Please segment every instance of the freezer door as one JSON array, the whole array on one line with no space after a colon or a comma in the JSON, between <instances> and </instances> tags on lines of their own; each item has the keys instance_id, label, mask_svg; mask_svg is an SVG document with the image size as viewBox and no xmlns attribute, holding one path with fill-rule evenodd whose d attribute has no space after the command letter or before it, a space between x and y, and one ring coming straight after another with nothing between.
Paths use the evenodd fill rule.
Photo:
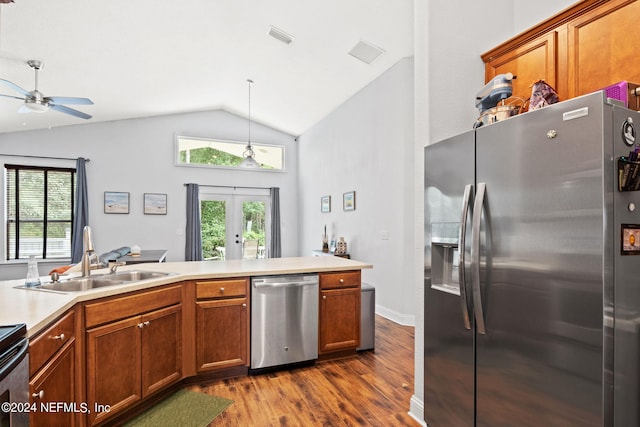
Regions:
<instances>
[{"instance_id":1,"label":"freezer door","mask_svg":"<svg viewBox=\"0 0 640 427\"><path fill-rule=\"evenodd\" d=\"M469 300L464 300L469 290L463 286L466 270L462 265L467 254L460 241L471 235L463 231L471 222L470 214L463 222L463 212L467 215L470 211L463 206L472 204L474 170L474 133L470 132L454 138L425 147L425 362L425 420L430 427L473 426L474 418L474 405L473 336Z\"/></svg>"},{"instance_id":2,"label":"freezer door","mask_svg":"<svg viewBox=\"0 0 640 427\"><path fill-rule=\"evenodd\" d=\"M479 129L476 136L477 158L477 186L486 185L481 220L477 222L480 208L476 202L473 221L479 224L480 260L478 299L474 288L474 304L481 304L484 327L476 336L477 390L476 426L602 426L603 364L603 232L604 226L603 167L603 100L601 96L586 96L534 111Z\"/></svg>"}]
</instances>

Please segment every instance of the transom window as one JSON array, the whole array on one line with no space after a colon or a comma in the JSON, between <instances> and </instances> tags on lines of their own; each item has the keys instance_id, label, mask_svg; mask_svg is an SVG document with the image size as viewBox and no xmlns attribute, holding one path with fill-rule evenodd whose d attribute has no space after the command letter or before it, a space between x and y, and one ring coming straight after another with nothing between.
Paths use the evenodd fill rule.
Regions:
<instances>
[{"instance_id":1,"label":"transom window","mask_svg":"<svg viewBox=\"0 0 640 427\"><path fill-rule=\"evenodd\" d=\"M181 136L176 136L176 164L181 165L235 168L239 168L240 163L243 159L243 153L246 149L247 143L245 142L229 141L201 138ZM255 155L255 159L261 166L261 170L284 170L285 146L258 144L252 142L251 145Z\"/></svg>"},{"instance_id":2,"label":"transom window","mask_svg":"<svg viewBox=\"0 0 640 427\"><path fill-rule=\"evenodd\" d=\"M71 239L74 205L75 183L75 169L48 167L26 166L5 164L6 181L6 234L7 260L16 259L25 259L32 255L42 259L65 258L71 257Z\"/></svg>"}]
</instances>

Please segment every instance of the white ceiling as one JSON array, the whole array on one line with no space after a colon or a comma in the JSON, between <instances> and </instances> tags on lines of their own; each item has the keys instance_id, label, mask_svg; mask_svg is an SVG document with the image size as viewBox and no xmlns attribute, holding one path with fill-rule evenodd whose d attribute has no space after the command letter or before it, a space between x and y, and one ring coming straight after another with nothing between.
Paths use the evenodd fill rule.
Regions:
<instances>
[{"instance_id":1,"label":"white ceiling","mask_svg":"<svg viewBox=\"0 0 640 427\"><path fill-rule=\"evenodd\" d=\"M42 60L45 64L39 76L39 90L46 96L89 97L95 105L70 106L94 116L88 121L57 112L20 114L16 112L23 101L0 97L0 132L5 132L214 109L222 109L244 116L248 113L248 77L255 82L251 90L251 118L256 121L293 135L300 135L401 59L413 55L413 0L180 0L171 2L152 0L17 0L0 6L0 78L8 80L29 91L34 89L34 72L25 64L28 59ZM386 51L371 64L362 62L347 54L362 39ZM266 34L272 25L294 36L294 42L287 45ZM0 85L0 94L17 95L11 89Z\"/></svg>"}]
</instances>

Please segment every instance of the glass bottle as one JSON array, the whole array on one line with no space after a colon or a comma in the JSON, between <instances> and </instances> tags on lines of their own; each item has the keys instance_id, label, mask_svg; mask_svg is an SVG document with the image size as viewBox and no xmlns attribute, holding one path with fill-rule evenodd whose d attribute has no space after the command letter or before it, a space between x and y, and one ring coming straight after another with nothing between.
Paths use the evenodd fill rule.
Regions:
<instances>
[{"instance_id":1,"label":"glass bottle","mask_svg":"<svg viewBox=\"0 0 640 427\"><path fill-rule=\"evenodd\" d=\"M25 281L25 286L30 287L34 286L38 286L41 284L39 274L37 262L34 255L29 256L27 275Z\"/></svg>"}]
</instances>

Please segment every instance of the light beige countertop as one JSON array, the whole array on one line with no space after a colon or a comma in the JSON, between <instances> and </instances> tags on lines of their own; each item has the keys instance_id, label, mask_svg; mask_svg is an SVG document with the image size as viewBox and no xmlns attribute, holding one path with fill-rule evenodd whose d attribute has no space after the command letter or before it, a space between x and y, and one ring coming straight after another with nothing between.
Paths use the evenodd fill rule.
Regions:
<instances>
[{"instance_id":1,"label":"light beige countertop","mask_svg":"<svg viewBox=\"0 0 640 427\"><path fill-rule=\"evenodd\" d=\"M370 264L338 257L322 256L324 257L300 257L227 261L209 261L154 263L130 265L118 268L118 271L137 270L165 272L173 274L158 278L84 291L63 293L41 290L16 289L16 286L24 285L24 280L0 281L0 325L9 325L19 323L26 323L28 335L32 336L70 308L76 303L155 287L180 281L210 278L220 278L324 272L368 269L374 267ZM108 274L108 269L91 271L91 275ZM43 285L51 280L47 277L41 277ZM63 275L60 280L68 278ZM71 277L79 275L72 273Z\"/></svg>"}]
</instances>

